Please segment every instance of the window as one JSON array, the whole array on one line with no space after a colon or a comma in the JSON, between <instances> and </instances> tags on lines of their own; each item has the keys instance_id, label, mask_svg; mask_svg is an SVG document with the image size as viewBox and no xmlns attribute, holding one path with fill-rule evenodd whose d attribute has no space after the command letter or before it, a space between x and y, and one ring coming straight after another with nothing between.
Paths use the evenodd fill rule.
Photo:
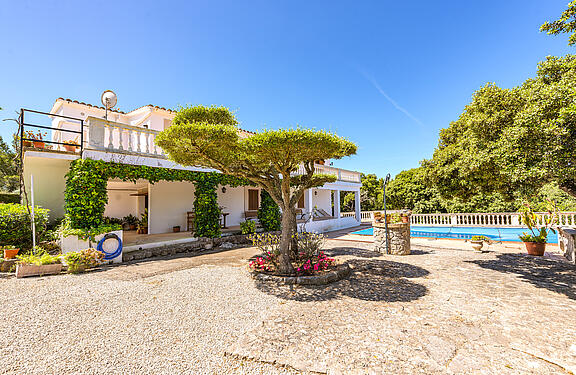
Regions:
<instances>
[{"instance_id":1,"label":"window","mask_svg":"<svg viewBox=\"0 0 576 375\"><path fill-rule=\"evenodd\" d=\"M257 211L259 208L259 190L255 189L249 189L248 192L248 210L251 211Z\"/></svg>"}]
</instances>

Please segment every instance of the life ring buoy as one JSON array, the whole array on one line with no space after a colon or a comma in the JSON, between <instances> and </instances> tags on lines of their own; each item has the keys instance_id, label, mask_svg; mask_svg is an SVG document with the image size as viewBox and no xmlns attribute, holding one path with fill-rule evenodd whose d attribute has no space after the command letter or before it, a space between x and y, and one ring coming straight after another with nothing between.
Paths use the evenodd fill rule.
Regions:
<instances>
[{"instance_id":1,"label":"life ring buoy","mask_svg":"<svg viewBox=\"0 0 576 375\"><path fill-rule=\"evenodd\" d=\"M122 248L123 246L122 241L119 236L114 233L108 233L98 242L97 249L97 250L103 253L104 253L104 260L111 260L119 256L122 252ZM103 243L109 239L116 239L118 242L118 246L115 251L111 252L107 252L103 250Z\"/></svg>"}]
</instances>

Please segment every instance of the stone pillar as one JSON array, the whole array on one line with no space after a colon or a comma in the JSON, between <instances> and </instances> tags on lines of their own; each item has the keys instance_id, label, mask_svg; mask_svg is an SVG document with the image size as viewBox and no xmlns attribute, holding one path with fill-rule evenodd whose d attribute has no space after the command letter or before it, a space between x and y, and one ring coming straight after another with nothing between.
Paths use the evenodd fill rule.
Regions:
<instances>
[{"instance_id":1,"label":"stone pillar","mask_svg":"<svg viewBox=\"0 0 576 375\"><path fill-rule=\"evenodd\" d=\"M559 246L564 255L571 263L576 264L576 229L572 228L567 228L559 227L558 230Z\"/></svg>"},{"instance_id":2,"label":"stone pillar","mask_svg":"<svg viewBox=\"0 0 576 375\"><path fill-rule=\"evenodd\" d=\"M392 224L388 224L388 236L390 243L390 250L389 254L396 255L410 255L410 223L394 223ZM373 236L374 240L374 250L384 254L388 254L386 243L386 232L384 223L373 222L373 228L374 232Z\"/></svg>"},{"instance_id":3,"label":"stone pillar","mask_svg":"<svg viewBox=\"0 0 576 375\"><path fill-rule=\"evenodd\" d=\"M360 192L359 190L354 192L355 196L355 213L357 221L360 222L361 220L361 213L360 196Z\"/></svg>"},{"instance_id":4,"label":"stone pillar","mask_svg":"<svg viewBox=\"0 0 576 375\"><path fill-rule=\"evenodd\" d=\"M306 193L308 197L308 211L309 215L306 216L309 216L311 218L313 218L314 205L313 204L313 192L311 187L310 189L306 190Z\"/></svg>"},{"instance_id":5,"label":"stone pillar","mask_svg":"<svg viewBox=\"0 0 576 375\"><path fill-rule=\"evenodd\" d=\"M339 219L341 218L340 203L340 190L335 190L334 193L334 216L337 218L335 219Z\"/></svg>"}]
</instances>

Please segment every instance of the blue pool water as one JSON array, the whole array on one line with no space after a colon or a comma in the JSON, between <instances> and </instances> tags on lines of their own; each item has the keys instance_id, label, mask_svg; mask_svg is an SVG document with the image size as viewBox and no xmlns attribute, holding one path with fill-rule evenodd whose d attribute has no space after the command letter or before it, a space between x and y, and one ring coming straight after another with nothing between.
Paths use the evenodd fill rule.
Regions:
<instances>
[{"instance_id":1,"label":"blue pool water","mask_svg":"<svg viewBox=\"0 0 576 375\"><path fill-rule=\"evenodd\" d=\"M411 237L449 238L454 239L471 239L472 236L479 235L484 235L496 241L506 241L521 242L518 236L524 232L529 232L528 228L492 228L470 227L445 227L423 226L411 226ZM368 235L373 235L373 228L372 227L357 231L351 234ZM548 243L558 243L558 239L557 234L550 232L548 236Z\"/></svg>"}]
</instances>

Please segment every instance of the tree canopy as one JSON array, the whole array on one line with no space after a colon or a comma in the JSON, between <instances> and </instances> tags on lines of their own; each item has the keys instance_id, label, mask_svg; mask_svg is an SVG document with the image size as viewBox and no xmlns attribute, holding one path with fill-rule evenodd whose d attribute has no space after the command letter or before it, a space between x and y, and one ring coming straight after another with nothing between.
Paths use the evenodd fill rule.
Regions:
<instances>
[{"instance_id":1,"label":"tree canopy","mask_svg":"<svg viewBox=\"0 0 576 375\"><path fill-rule=\"evenodd\" d=\"M551 22L546 22L541 26L540 31L546 32L550 35L557 35L563 33L567 33L571 34L568 42L570 46L576 44L576 0L569 2L567 9L562 13L559 19Z\"/></svg>"},{"instance_id":2,"label":"tree canopy","mask_svg":"<svg viewBox=\"0 0 576 375\"><path fill-rule=\"evenodd\" d=\"M536 78L530 79L518 87L510 89L501 88L489 83L477 91L457 121L452 122L448 128L441 130L439 144L431 159L423 161L429 179L443 196L455 195L466 199L478 193L500 193L507 199L513 199L516 193L526 196L534 195L543 185L553 182L570 195L576 198L576 101L576 56L568 55L562 58L550 57L539 64Z\"/></svg>"},{"instance_id":3,"label":"tree canopy","mask_svg":"<svg viewBox=\"0 0 576 375\"><path fill-rule=\"evenodd\" d=\"M266 130L248 135L237 127L237 119L226 107L182 107L176 115L171 126L159 134L156 139L157 144L166 152L169 158L182 165L212 168L229 175L245 178L266 190L282 210L281 272L294 273L288 258L296 245L292 238L296 229L295 206L306 189L321 186L328 182L335 182L335 176L316 174L314 165L316 160L327 159L339 159L356 153L356 145L345 139L329 132L300 128Z\"/></svg>"}]
</instances>

